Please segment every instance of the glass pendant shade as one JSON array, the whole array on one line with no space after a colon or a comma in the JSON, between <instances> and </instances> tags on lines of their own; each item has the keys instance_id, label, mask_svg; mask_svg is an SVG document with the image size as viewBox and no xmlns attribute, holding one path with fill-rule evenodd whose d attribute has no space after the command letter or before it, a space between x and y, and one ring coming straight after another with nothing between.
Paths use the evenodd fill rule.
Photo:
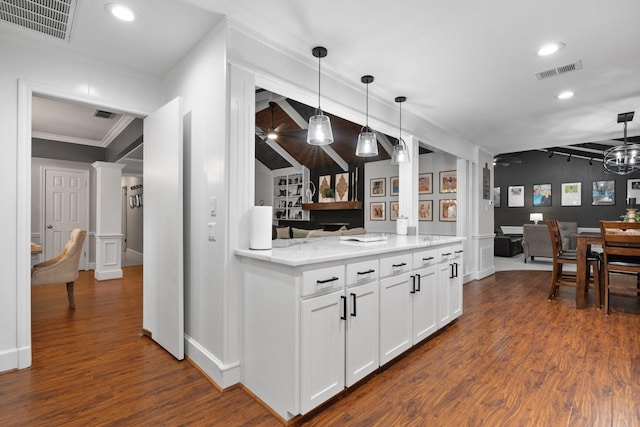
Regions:
<instances>
[{"instance_id":1,"label":"glass pendant shade","mask_svg":"<svg viewBox=\"0 0 640 427\"><path fill-rule=\"evenodd\" d=\"M320 111L315 115L310 117L307 139L307 143L311 145L327 145L333 143L334 139L330 122L330 118Z\"/></svg>"},{"instance_id":2,"label":"glass pendant shade","mask_svg":"<svg viewBox=\"0 0 640 427\"><path fill-rule=\"evenodd\" d=\"M356 156L363 157L368 157L377 156L378 154L377 138L375 133L371 129L367 127L363 127L359 135L356 150Z\"/></svg>"},{"instance_id":3,"label":"glass pendant shade","mask_svg":"<svg viewBox=\"0 0 640 427\"><path fill-rule=\"evenodd\" d=\"M404 140L400 139L396 145L393 148L391 160L391 164L396 165L402 163L409 162L409 153L408 149Z\"/></svg>"}]
</instances>

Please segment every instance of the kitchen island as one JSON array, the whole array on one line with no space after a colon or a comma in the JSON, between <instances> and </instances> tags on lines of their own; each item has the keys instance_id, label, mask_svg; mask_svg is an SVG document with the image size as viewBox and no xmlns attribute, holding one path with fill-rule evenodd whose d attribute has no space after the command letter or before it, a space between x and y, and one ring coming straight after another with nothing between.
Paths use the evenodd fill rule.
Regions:
<instances>
[{"instance_id":1,"label":"kitchen island","mask_svg":"<svg viewBox=\"0 0 640 427\"><path fill-rule=\"evenodd\" d=\"M235 250L242 264L242 345L241 382L285 421L306 413L384 365L462 314L463 238L454 236L400 236L393 234L369 235L366 242L342 240L338 237L275 240L272 250Z\"/></svg>"}]
</instances>

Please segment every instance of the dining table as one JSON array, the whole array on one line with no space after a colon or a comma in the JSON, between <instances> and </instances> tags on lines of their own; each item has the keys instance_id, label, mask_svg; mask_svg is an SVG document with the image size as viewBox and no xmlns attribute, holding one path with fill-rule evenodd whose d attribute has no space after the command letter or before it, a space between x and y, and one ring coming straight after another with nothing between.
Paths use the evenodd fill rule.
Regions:
<instances>
[{"instance_id":1,"label":"dining table","mask_svg":"<svg viewBox=\"0 0 640 427\"><path fill-rule=\"evenodd\" d=\"M589 274L587 262L587 255L590 249L591 245L602 245L601 233L597 232L581 232L576 235L576 257L577 261L576 270L576 309L582 309L586 307L586 292Z\"/></svg>"}]
</instances>

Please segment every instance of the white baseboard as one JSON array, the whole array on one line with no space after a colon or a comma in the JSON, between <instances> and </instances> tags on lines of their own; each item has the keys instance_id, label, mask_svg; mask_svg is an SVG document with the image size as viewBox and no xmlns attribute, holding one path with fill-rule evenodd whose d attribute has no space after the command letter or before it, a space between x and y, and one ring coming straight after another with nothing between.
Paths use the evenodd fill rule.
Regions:
<instances>
[{"instance_id":1,"label":"white baseboard","mask_svg":"<svg viewBox=\"0 0 640 427\"><path fill-rule=\"evenodd\" d=\"M94 270L94 275L95 279L100 281L103 280L108 280L121 278L123 277L123 273L122 269L116 269L118 270L113 270L101 271L99 272Z\"/></svg>"},{"instance_id":2,"label":"white baseboard","mask_svg":"<svg viewBox=\"0 0 640 427\"><path fill-rule=\"evenodd\" d=\"M192 362L196 364L210 379L223 389L240 382L240 366L239 361L226 365L224 364L192 338L185 334L185 352Z\"/></svg>"}]
</instances>

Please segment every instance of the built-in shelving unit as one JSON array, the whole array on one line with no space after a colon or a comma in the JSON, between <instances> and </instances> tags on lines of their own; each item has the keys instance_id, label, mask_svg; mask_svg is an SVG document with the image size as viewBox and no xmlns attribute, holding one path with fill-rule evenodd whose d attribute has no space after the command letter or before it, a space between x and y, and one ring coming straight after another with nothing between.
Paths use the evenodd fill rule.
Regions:
<instances>
[{"instance_id":1,"label":"built-in shelving unit","mask_svg":"<svg viewBox=\"0 0 640 427\"><path fill-rule=\"evenodd\" d=\"M274 193L273 204L273 218L276 220L288 220L309 221L309 212L302 209L303 204L307 201L304 189L304 185L308 178L309 174L308 169L304 168L301 170L295 170L291 168L274 171L274 182L273 189Z\"/></svg>"}]
</instances>

